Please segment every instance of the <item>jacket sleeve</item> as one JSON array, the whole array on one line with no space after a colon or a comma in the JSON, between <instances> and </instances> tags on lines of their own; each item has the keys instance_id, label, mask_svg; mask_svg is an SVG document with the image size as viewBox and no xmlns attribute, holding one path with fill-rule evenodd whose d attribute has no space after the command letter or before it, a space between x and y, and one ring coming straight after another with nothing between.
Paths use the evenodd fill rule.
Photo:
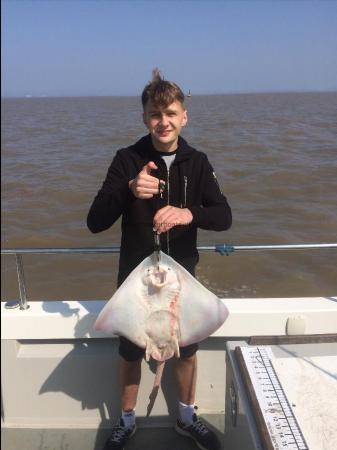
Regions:
<instances>
[{"instance_id":1,"label":"jacket sleeve","mask_svg":"<svg viewBox=\"0 0 337 450\"><path fill-rule=\"evenodd\" d=\"M118 151L110 166L105 180L103 183L102 187L98 192L92 204L87 217L87 226L91 232L96 233L103 231L111 227L121 215L127 204L133 197L128 185L128 177L125 165L123 163L123 159Z\"/></svg>"},{"instance_id":2,"label":"jacket sleeve","mask_svg":"<svg viewBox=\"0 0 337 450\"><path fill-rule=\"evenodd\" d=\"M204 161L203 182L201 185L202 193L202 202L200 206L195 206L189 207L193 216L192 224L194 224L200 228L208 230L221 231L229 229L232 223L232 218L231 209L226 198L221 191L214 171L206 156L205 155L206 160Z\"/></svg>"}]
</instances>

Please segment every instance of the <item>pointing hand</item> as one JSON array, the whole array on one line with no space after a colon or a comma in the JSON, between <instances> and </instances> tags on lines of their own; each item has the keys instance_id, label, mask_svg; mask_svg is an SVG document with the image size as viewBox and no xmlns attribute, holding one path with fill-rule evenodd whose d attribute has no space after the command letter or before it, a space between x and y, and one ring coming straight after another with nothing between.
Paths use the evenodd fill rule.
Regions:
<instances>
[{"instance_id":1,"label":"pointing hand","mask_svg":"<svg viewBox=\"0 0 337 450\"><path fill-rule=\"evenodd\" d=\"M154 162L150 161L144 166L137 176L137 177L130 181L129 182L129 187L136 198L143 199L148 199L159 193L159 183L166 183L162 180L159 180L158 178L151 176L151 170L157 170L158 168Z\"/></svg>"}]
</instances>

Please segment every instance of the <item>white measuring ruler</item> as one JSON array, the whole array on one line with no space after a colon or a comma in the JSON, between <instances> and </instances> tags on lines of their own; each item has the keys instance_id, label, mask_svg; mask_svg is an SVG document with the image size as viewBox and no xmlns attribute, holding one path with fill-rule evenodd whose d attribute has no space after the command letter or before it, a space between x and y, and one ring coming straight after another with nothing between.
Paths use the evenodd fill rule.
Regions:
<instances>
[{"instance_id":1,"label":"white measuring ruler","mask_svg":"<svg viewBox=\"0 0 337 450\"><path fill-rule=\"evenodd\" d=\"M303 435L272 364L272 360L273 356L270 347L262 346L244 346L235 348L235 353L247 388L248 394L252 404L258 426L261 432L261 439L266 450L309 450Z\"/></svg>"}]
</instances>

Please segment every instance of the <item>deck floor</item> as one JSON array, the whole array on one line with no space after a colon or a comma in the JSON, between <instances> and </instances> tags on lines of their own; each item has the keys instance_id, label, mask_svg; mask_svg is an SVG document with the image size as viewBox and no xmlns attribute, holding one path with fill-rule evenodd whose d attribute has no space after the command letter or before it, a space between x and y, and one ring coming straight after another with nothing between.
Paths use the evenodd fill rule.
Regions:
<instances>
[{"instance_id":1,"label":"deck floor","mask_svg":"<svg viewBox=\"0 0 337 450\"><path fill-rule=\"evenodd\" d=\"M102 450L106 439L109 435L109 429L90 430L86 429L23 429L2 428L1 439L2 450ZM198 448L194 442L189 438L184 437L180 435L172 428L139 428L127 444L124 450L144 450L148 449L165 450L197 450ZM221 442L223 441L224 417L217 415L208 415L203 418L211 429L216 432Z\"/></svg>"}]
</instances>

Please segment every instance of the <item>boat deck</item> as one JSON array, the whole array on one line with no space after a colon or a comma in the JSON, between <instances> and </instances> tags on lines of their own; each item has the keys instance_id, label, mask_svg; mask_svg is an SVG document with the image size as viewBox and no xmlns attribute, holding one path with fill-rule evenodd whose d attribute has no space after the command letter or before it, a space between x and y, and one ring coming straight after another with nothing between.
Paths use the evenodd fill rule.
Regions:
<instances>
[{"instance_id":1,"label":"boat deck","mask_svg":"<svg viewBox=\"0 0 337 450\"><path fill-rule=\"evenodd\" d=\"M98 301L61 301L31 302L28 310L6 309L2 301L1 353L2 363L1 373L2 401L2 443L4 450L102 450L109 433L109 429L120 414L120 402L118 386L118 340L100 335L94 329L93 325L104 302ZM251 450L262 447L254 445L260 439L253 429L254 442L252 444L251 422L247 420L249 408L248 401L241 404L245 386L230 389L234 379L232 365L228 361L227 346L234 341L246 342L250 345L272 345L269 341L274 335L274 345L284 346L294 344L301 338L310 343L314 337L321 343L324 336L333 336L332 342L336 343L337 297L303 298L243 299L225 299L230 312L229 318L218 331L200 344L198 354L198 379L196 395L199 415L217 432L224 449ZM188 438L178 435L172 427L177 411L177 393L172 381L174 376L174 360L170 359L165 369L160 390L150 418L146 417L149 394L152 390L155 367L143 360L142 379L137 403L138 431L124 449L197 450L196 444ZM328 354L336 355L336 349ZM336 449L336 445L328 448Z\"/></svg>"},{"instance_id":2,"label":"boat deck","mask_svg":"<svg viewBox=\"0 0 337 450\"><path fill-rule=\"evenodd\" d=\"M23 449L24 442L24 450L102 450L105 441L109 435L109 430L105 428L95 429L42 429L8 428L2 429L1 438L1 445L4 450L14 450ZM143 427L138 429L125 447L125 450L143 450L153 448L157 450L197 450L198 448L192 439L179 435L173 428L147 428ZM224 415L209 415L203 417L204 421L218 436L221 443L223 441Z\"/></svg>"}]
</instances>

